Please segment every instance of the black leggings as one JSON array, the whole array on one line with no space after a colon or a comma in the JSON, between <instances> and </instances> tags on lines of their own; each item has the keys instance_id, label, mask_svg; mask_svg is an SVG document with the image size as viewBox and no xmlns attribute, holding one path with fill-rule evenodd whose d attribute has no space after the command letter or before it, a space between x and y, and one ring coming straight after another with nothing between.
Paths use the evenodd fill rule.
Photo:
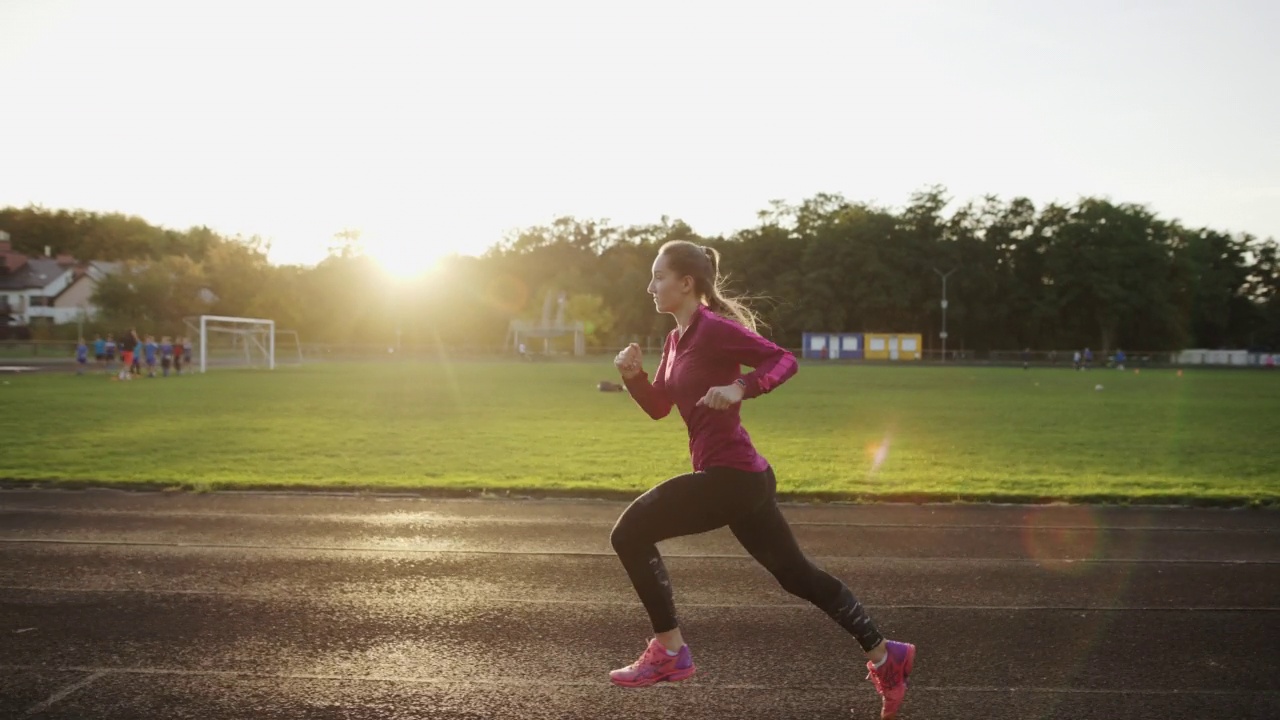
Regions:
<instances>
[{"instance_id":1,"label":"black leggings","mask_svg":"<svg viewBox=\"0 0 1280 720\"><path fill-rule=\"evenodd\" d=\"M776 503L776 479L771 468L758 473L715 466L707 470L673 477L640 496L623 512L612 531L610 540L648 613L655 633L670 631L678 627L670 581L655 543L669 538L706 532L728 525L742 546L775 577L785 590L819 607L854 637L865 652L871 650L884 639L847 586L806 559Z\"/></svg>"}]
</instances>

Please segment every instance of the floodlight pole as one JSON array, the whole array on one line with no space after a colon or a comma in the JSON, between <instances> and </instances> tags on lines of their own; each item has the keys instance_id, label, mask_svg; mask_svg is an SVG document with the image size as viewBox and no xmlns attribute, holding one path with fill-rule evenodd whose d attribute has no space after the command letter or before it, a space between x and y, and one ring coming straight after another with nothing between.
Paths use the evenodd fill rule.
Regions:
<instances>
[{"instance_id":1,"label":"floodlight pole","mask_svg":"<svg viewBox=\"0 0 1280 720\"><path fill-rule=\"evenodd\" d=\"M956 271L955 267L944 274L936 268L932 270L942 278L942 298L941 302L942 314L942 328L940 333L940 337L942 342L942 359L945 364L946 361L946 345L948 335L946 329L946 317L948 304L947 297L947 278Z\"/></svg>"}]
</instances>

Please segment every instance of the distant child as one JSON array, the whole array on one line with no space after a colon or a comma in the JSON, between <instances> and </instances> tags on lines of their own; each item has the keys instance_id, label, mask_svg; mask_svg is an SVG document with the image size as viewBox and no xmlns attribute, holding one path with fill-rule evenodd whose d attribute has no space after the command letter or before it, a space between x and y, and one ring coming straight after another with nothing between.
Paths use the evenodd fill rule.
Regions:
<instances>
[{"instance_id":1,"label":"distant child","mask_svg":"<svg viewBox=\"0 0 1280 720\"><path fill-rule=\"evenodd\" d=\"M148 335L144 344L145 359L148 371L148 377L155 378L155 370L157 362L157 354L158 346L155 341L154 336Z\"/></svg>"},{"instance_id":2,"label":"distant child","mask_svg":"<svg viewBox=\"0 0 1280 720\"><path fill-rule=\"evenodd\" d=\"M100 335L95 335L95 339L93 345L95 362L100 367L104 365L106 360L105 340Z\"/></svg>"},{"instance_id":3,"label":"distant child","mask_svg":"<svg viewBox=\"0 0 1280 720\"><path fill-rule=\"evenodd\" d=\"M173 344L173 364L175 375L180 375L184 352L183 353L182 338L178 336Z\"/></svg>"},{"instance_id":4,"label":"distant child","mask_svg":"<svg viewBox=\"0 0 1280 720\"><path fill-rule=\"evenodd\" d=\"M170 369L173 363L174 355L174 346L169 336L163 336L159 347L161 360L162 372L164 377L168 377Z\"/></svg>"},{"instance_id":5,"label":"distant child","mask_svg":"<svg viewBox=\"0 0 1280 720\"><path fill-rule=\"evenodd\" d=\"M77 374L83 376L88 357L88 348L83 337L80 337L76 348Z\"/></svg>"},{"instance_id":6,"label":"distant child","mask_svg":"<svg viewBox=\"0 0 1280 720\"><path fill-rule=\"evenodd\" d=\"M1025 348L1021 355L1024 370L1028 370L1031 357L1031 352L1029 348Z\"/></svg>"},{"instance_id":7,"label":"distant child","mask_svg":"<svg viewBox=\"0 0 1280 720\"><path fill-rule=\"evenodd\" d=\"M1083 366L1085 370L1089 369L1092 363L1093 359L1093 353L1089 348L1085 348L1083 358Z\"/></svg>"},{"instance_id":8,"label":"distant child","mask_svg":"<svg viewBox=\"0 0 1280 720\"><path fill-rule=\"evenodd\" d=\"M118 377L119 380L132 380L132 369L134 358L134 352L131 346L126 343L123 347L121 354L122 361Z\"/></svg>"},{"instance_id":9,"label":"distant child","mask_svg":"<svg viewBox=\"0 0 1280 720\"><path fill-rule=\"evenodd\" d=\"M1126 355L1121 349L1117 349L1114 358L1118 370L1123 371L1125 370Z\"/></svg>"},{"instance_id":10,"label":"distant child","mask_svg":"<svg viewBox=\"0 0 1280 720\"><path fill-rule=\"evenodd\" d=\"M141 367L144 344L142 339L136 332L136 330L131 330L132 337L126 341L130 346L132 353L131 357L130 370L133 375L141 376Z\"/></svg>"},{"instance_id":11,"label":"distant child","mask_svg":"<svg viewBox=\"0 0 1280 720\"><path fill-rule=\"evenodd\" d=\"M191 342L189 337L184 336L182 340L182 351L185 361L188 366L194 361Z\"/></svg>"},{"instance_id":12,"label":"distant child","mask_svg":"<svg viewBox=\"0 0 1280 720\"><path fill-rule=\"evenodd\" d=\"M1081 354L1078 350L1073 353L1073 369L1077 370L1077 371L1081 369Z\"/></svg>"}]
</instances>

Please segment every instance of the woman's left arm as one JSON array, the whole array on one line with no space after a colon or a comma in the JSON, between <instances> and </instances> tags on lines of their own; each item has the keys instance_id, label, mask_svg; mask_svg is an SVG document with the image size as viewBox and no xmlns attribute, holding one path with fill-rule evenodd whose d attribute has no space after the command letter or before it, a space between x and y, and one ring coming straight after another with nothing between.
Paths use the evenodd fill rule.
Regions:
<instances>
[{"instance_id":1,"label":"woman's left arm","mask_svg":"<svg viewBox=\"0 0 1280 720\"><path fill-rule=\"evenodd\" d=\"M740 378L745 382L743 399L753 398L769 392L794 375L798 370L798 363L792 353L735 322L718 323L721 337L717 338L718 349L726 358L754 369Z\"/></svg>"}]
</instances>

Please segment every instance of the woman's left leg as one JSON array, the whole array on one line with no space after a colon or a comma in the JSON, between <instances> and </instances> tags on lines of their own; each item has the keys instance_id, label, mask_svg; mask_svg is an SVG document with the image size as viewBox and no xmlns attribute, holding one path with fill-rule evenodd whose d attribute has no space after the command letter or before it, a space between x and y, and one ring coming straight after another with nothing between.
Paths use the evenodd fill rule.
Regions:
<instances>
[{"instance_id":1,"label":"woman's left leg","mask_svg":"<svg viewBox=\"0 0 1280 720\"><path fill-rule=\"evenodd\" d=\"M730 524L730 528L743 547L772 574L782 587L790 593L808 601L823 611L855 638L863 650L869 654L883 643L883 638L861 604L844 583L813 564L802 552L775 499L771 499L750 514Z\"/></svg>"},{"instance_id":2,"label":"woman's left leg","mask_svg":"<svg viewBox=\"0 0 1280 720\"><path fill-rule=\"evenodd\" d=\"M916 652L915 645L884 639L860 603L844 583L817 567L803 555L774 497L752 513L730 524L731 530L747 551L769 571L787 591L810 602L825 612L855 638L868 657L868 676L882 698L882 718L895 718L904 700L908 677L913 668Z\"/></svg>"}]
</instances>

